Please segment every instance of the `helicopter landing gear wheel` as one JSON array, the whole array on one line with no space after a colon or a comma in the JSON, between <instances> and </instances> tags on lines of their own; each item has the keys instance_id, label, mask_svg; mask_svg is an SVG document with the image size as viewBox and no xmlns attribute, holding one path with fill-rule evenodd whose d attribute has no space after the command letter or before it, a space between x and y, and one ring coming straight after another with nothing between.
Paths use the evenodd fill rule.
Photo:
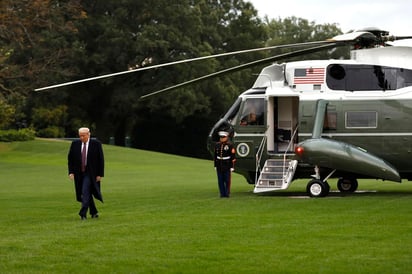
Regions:
<instances>
[{"instance_id":1,"label":"helicopter landing gear wheel","mask_svg":"<svg viewBox=\"0 0 412 274\"><path fill-rule=\"evenodd\" d=\"M314 179L310 181L309 182L306 189L307 194L311 197L324 197L329 193L330 189L330 188L329 184L325 181L325 182L318 179Z\"/></svg>"},{"instance_id":2,"label":"helicopter landing gear wheel","mask_svg":"<svg viewBox=\"0 0 412 274\"><path fill-rule=\"evenodd\" d=\"M358 187L358 183L357 179L353 178L340 178L337 183L337 188L338 188L340 192L347 193L355 192L356 191Z\"/></svg>"}]
</instances>

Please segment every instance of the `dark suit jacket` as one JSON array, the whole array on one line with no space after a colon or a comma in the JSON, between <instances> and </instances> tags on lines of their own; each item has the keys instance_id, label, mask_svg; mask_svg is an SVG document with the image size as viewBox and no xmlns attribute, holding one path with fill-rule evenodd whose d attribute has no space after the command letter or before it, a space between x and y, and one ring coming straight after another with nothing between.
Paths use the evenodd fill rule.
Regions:
<instances>
[{"instance_id":1,"label":"dark suit jacket","mask_svg":"<svg viewBox=\"0 0 412 274\"><path fill-rule=\"evenodd\" d=\"M97 176L104 177L104 156L102 146L98 140L89 138L89 142L87 156L87 172L90 176L92 183L92 193L95 198L103 202L103 200L100 188L100 182L95 181ZM82 143L80 140L76 140L71 143L70 149L68 155L68 172L74 174L74 181L75 185L76 197L77 201L81 202L82 183L81 160L81 151Z\"/></svg>"}]
</instances>

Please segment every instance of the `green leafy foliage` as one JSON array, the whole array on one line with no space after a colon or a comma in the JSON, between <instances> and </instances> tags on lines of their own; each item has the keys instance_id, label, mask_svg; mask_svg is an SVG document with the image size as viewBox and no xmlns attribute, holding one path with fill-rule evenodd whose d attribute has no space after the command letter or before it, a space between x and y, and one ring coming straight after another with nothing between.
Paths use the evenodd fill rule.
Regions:
<instances>
[{"instance_id":1,"label":"green leafy foliage","mask_svg":"<svg viewBox=\"0 0 412 274\"><path fill-rule=\"evenodd\" d=\"M323 25L317 24L313 21L310 22L305 19L292 16L293 17L273 19L266 18L267 28L270 37L265 44L269 46L285 44L300 43L318 41L322 41L343 33L341 31L336 24L325 24ZM349 57L349 47L343 47L327 51L322 51L291 59L289 60L304 60L311 59L315 60L332 58L336 59L347 58ZM291 51L291 49L283 49L278 52L282 53Z\"/></svg>"},{"instance_id":2,"label":"green leafy foliage","mask_svg":"<svg viewBox=\"0 0 412 274\"><path fill-rule=\"evenodd\" d=\"M42 137L47 137L51 138L60 137L64 137L64 128L61 127L66 124L67 118L67 106L62 105L56 107L52 109L48 108L37 108L33 109L32 116L32 126L37 129L37 136Z\"/></svg>"},{"instance_id":3,"label":"green leafy foliage","mask_svg":"<svg viewBox=\"0 0 412 274\"><path fill-rule=\"evenodd\" d=\"M35 136L35 132L33 129L25 128L24 129L16 130L0 130L0 142L8 142L21 141L25 141L34 140Z\"/></svg>"},{"instance_id":4,"label":"green leafy foliage","mask_svg":"<svg viewBox=\"0 0 412 274\"><path fill-rule=\"evenodd\" d=\"M10 127L10 126L14 120L15 111L15 107L5 102L5 100L0 99L0 129L6 129Z\"/></svg>"},{"instance_id":5,"label":"green leafy foliage","mask_svg":"<svg viewBox=\"0 0 412 274\"><path fill-rule=\"evenodd\" d=\"M28 1L20 0L16 1L8 0L2 0L0 6L0 19L2 23L0 34L0 47L3 54L0 65L0 86L2 91L9 95L19 94L27 96L31 90L40 85L44 85L50 81L62 81L79 72L73 64L74 58L72 45L76 44L76 36L78 32L74 22L80 20L84 17L79 0L60 1L44 0Z\"/></svg>"}]
</instances>

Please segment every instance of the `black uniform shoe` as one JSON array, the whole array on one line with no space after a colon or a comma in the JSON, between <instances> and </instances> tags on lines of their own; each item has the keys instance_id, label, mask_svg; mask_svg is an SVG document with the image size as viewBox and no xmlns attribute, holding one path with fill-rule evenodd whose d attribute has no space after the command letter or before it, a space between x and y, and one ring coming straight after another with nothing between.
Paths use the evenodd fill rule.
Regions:
<instances>
[{"instance_id":1,"label":"black uniform shoe","mask_svg":"<svg viewBox=\"0 0 412 274\"><path fill-rule=\"evenodd\" d=\"M100 216L98 214L95 214L91 215L91 218L98 218Z\"/></svg>"},{"instance_id":2,"label":"black uniform shoe","mask_svg":"<svg viewBox=\"0 0 412 274\"><path fill-rule=\"evenodd\" d=\"M87 217L85 216L81 216L81 220L87 220Z\"/></svg>"}]
</instances>

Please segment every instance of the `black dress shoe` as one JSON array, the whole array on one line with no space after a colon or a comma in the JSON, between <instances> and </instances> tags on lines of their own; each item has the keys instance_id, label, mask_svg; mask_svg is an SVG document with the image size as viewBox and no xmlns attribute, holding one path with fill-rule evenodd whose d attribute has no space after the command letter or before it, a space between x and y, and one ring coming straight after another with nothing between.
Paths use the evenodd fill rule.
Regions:
<instances>
[{"instance_id":1,"label":"black dress shoe","mask_svg":"<svg viewBox=\"0 0 412 274\"><path fill-rule=\"evenodd\" d=\"M95 214L91 215L91 218L98 218L100 216L98 214Z\"/></svg>"},{"instance_id":2,"label":"black dress shoe","mask_svg":"<svg viewBox=\"0 0 412 274\"><path fill-rule=\"evenodd\" d=\"M87 220L87 217L85 216L81 216L81 220Z\"/></svg>"}]
</instances>

